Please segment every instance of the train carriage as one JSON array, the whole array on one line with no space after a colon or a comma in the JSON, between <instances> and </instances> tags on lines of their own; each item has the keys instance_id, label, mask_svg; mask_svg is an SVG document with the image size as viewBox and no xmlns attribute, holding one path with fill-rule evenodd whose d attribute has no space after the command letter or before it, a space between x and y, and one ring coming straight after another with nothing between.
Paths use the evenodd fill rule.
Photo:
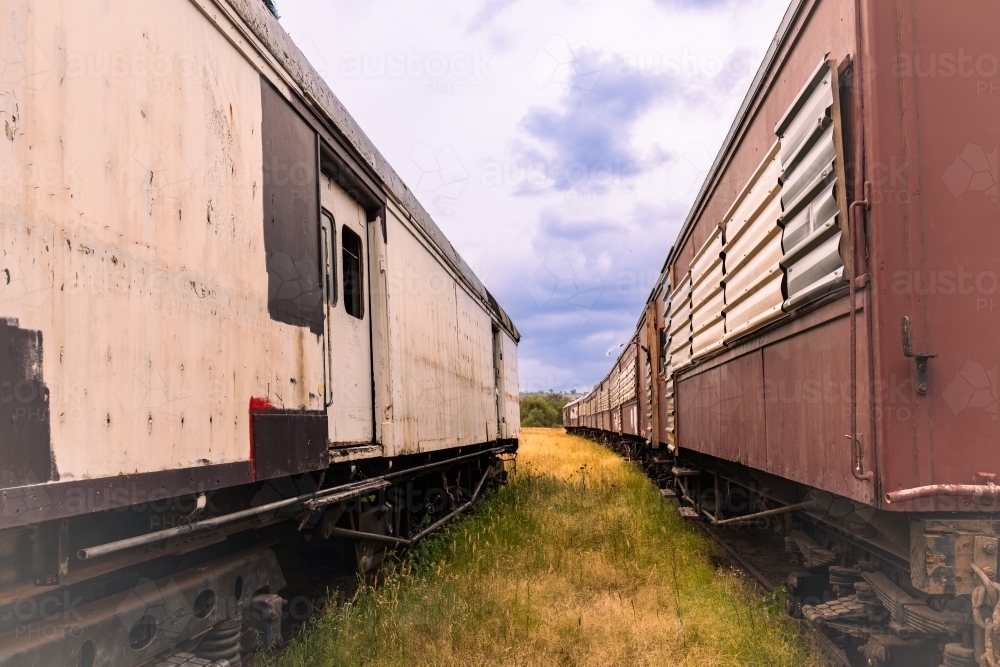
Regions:
<instances>
[{"instance_id":1,"label":"train carriage","mask_svg":"<svg viewBox=\"0 0 1000 667\"><path fill-rule=\"evenodd\" d=\"M637 329L640 347L630 353L641 367L648 353L659 381L636 383L656 403L640 436L630 438L567 423L573 431L629 445L709 523L761 511L788 514L786 540L809 572L789 584L795 597L807 584L824 595L800 612L828 627L872 665L994 665L992 628L971 602L995 586L1000 458L996 440L997 254L996 156L999 72L992 27L1000 18L997 3L976 1L950 5L920 0L794 0L673 247ZM758 498L753 507L727 505L732 493ZM854 604L868 605L860 617L844 610Z\"/></svg>"},{"instance_id":2,"label":"train carriage","mask_svg":"<svg viewBox=\"0 0 1000 667\"><path fill-rule=\"evenodd\" d=\"M203 658L198 640L226 644L234 665L232 623L257 603L270 605L285 581L270 543L336 542L366 546L409 541L423 515L388 492L398 488L425 490L427 478L456 502L477 498L485 481L503 478L498 455L515 450L518 433L517 329L260 0L195 0L83 2L11 0L0 16L0 271L0 665L139 665L181 644ZM147 580L167 598L157 606L135 600L134 583ZM375 514L343 504L369 495L382 499Z\"/></svg>"}]
</instances>

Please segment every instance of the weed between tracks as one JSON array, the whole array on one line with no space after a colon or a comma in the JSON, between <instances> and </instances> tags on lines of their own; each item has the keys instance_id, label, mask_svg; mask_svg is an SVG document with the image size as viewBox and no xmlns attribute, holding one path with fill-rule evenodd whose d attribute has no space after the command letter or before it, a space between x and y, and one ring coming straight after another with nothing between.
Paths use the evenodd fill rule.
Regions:
<instances>
[{"instance_id":1,"label":"weed between tracks","mask_svg":"<svg viewBox=\"0 0 1000 667\"><path fill-rule=\"evenodd\" d=\"M817 664L799 647L793 627L778 619L739 572L712 564L720 561L715 547L678 517L673 503L665 501L639 470L597 445L554 429L528 429L523 433L517 472L510 484L481 504L477 511L421 545L394 566L384 568L375 587L365 588L354 601L315 620L277 662L278 667L361 665L657 665L791 667Z\"/></svg>"}]
</instances>

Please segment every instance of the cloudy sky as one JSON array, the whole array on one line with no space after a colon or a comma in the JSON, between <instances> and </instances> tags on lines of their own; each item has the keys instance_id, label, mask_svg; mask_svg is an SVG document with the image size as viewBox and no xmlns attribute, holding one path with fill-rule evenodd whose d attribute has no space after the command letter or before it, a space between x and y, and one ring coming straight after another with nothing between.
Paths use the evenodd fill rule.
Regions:
<instances>
[{"instance_id":1,"label":"cloudy sky","mask_svg":"<svg viewBox=\"0 0 1000 667\"><path fill-rule=\"evenodd\" d=\"M520 353L522 391L588 389L603 376L615 357L607 352L628 340L668 251L781 20L788 0L471 0L278 0L281 22L384 155L408 183L450 239L513 318L523 336Z\"/></svg>"}]
</instances>

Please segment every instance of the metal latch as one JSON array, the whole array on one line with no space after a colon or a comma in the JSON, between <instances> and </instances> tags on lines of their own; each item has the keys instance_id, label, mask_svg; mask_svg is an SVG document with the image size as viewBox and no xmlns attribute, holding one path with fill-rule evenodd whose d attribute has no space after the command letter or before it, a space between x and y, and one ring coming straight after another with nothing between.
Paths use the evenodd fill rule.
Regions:
<instances>
[{"instance_id":1,"label":"metal latch","mask_svg":"<svg viewBox=\"0 0 1000 667\"><path fill-rule=\"evenodd\" d=\"M901 327L903 350L906 357L912 358L916 360L917 382L916 392L921 395L927 395L929 388L929 383L928 360L932 358L936 358L939 354L926 352L914 352L912 342L910 317L904 316L901 321Z\"/></svg>"}]
</instances>

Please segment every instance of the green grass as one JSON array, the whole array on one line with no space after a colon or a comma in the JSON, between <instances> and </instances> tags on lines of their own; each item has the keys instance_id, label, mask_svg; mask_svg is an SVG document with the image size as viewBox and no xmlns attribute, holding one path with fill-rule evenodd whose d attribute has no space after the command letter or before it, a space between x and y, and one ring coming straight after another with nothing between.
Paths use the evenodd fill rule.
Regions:
<instances>
[{"instance_id":1,"label":"green grass","mask_svg":"<svg viewBox=\"0 0 1000 667\"><path fill-rule=\"evenodd\" d=\"M678 518L674 504L664 500L639 470L599 446L556 430L530 430L524 432L517 471L510 484L481 504L476 512L422 543L400 563L384 569L376 586L364 588L353 602L319 617L277 661L279 667L350 665L595 665L654 665L799 667L816 664L798 644L793 627L778 618L742 575L721 563L713 544Z\"/></svg>"}]
</instances>

